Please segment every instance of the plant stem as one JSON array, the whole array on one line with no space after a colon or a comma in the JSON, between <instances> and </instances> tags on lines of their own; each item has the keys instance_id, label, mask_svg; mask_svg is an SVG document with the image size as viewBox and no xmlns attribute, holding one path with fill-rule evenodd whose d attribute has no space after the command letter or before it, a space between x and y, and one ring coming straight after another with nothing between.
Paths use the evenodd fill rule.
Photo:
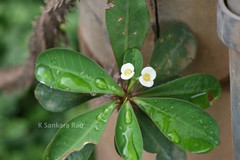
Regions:
<instances>
[{"instance_id":1,"label":"plant stem","mask_svg":"<svg viewBox=\"0 0 240 160\"><path fill-rule=\"evenodd\" d=\"M127 91L128 92L130 92L132 88L133 88L136 83L138 79L139 78L135 78L131 79L131 80L128 86Z\"/></svg>"}]
</instances>

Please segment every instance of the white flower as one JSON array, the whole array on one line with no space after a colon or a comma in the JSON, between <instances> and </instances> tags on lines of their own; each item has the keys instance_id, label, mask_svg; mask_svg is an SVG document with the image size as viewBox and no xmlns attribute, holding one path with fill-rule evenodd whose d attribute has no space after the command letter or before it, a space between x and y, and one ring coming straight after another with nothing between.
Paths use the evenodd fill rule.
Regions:
<instances>
[{"instance_id":1,"label":"white flower","mask_svg":"<svg viewBox=\"0 0 240 160\"><path fill-rule=\"evenodd\" d=\"M128 63L124 64L121 68L121 78L124 80L128 80L133 77L134 73L134 67L131 63Z\"/></svg>"},{"instance_id":2,"label":"white flower","mask_svg":"<svg viewBox=\"0 0 240 160\"><path fill-rule=\"evenodd\" d=\"M152 87L154 83L154 81L153 81L156 77L156 71L151 67L145 67L141 72L141 76L139 78L140 83L144 86L147 87Z\"/></svg>"}]
</instances>

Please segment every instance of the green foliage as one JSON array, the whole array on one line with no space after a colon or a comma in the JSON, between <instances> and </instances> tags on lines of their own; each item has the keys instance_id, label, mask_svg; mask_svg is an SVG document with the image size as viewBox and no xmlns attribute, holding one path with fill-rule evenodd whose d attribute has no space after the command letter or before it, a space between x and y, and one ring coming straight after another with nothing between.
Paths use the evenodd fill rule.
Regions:
<instances>
[{"instance_id":1,"label":"green foliage","mask_svg":"<svg viewBox=\"0 0 240 160\"><path fill-rule=\"evenodd\" d=\"M107 5L106 16L106 23L110 39L119 69L123 64L130 63L134 66L134 74L129 81L124 81L119 78L116 83L103 69L90 59L80 53L66 49L51 49L43 52L36 61L35 76L40 83L36 89L35 93L38 100L44 107L51 111L64 111L75 106L93 98L91 95L99 95L108 94L104 97L112 100L112 102L107 103L102 106L78 116L65 124L57 133L45 150L44 159L48 160L63 159L88 159L94 147L98 142L103 132L111 114L116 108L119 112L115 132L115 147L121 157L125 160L141 160L143 149L152 153L157 153L156 160L186 160L185 150L195 153L205 153L210 151L216 147L219 143L219 129L218 125L212 117L206 112L202 110L214 104L213 101L219 98L221 92L219 82L214 77L204 74L196 74L170 81L179 76L181 72L191 63L196 54L197 48L197 43L196 39L189 28L184 23L174 23L167 28L165 30L158 41L151 59L150 66L155 68L157 76L155 88L149 89L139 90L138 82L140 74L142 79L153 82L155 78L151 78L154 73L142 73L143 61L140 50L149 26L149 15L145 0L127 0L124 4L119 0L109 0ZM125 75L132 76L132 69L126 69ZM83 124L76 128L72 124Z\"/></svg>"},{"instance_id":2,"label":"green foliage","mask_svg":"<svg viewBox=\"0 0 240 160\"><path fill-rule=\"evenodd\" d=\"M94 62L85 56L74 51L65 49L51 49L42 53L38 58L36 64L36 68L35 73L36 77L40 82L45 84L56 89L72 92L85 93L90 93L94 94L97 93L101 93L114 94L122 96L123 94L122 90L119 87L105 71L99 66Z\"/></svg>"},{"instance_id":3,"label":"green foliage","mask_svg":"<svg viewBox=\"0 0 240 160\"><path fill-rule=\"evenodd\" d=\"M62 159L67 156L71 153L73 152L82 150L86 144L97 144L106 126L106 123L116 106L116 102L110 102L98 108L79 116L68 122L59 130L48 146L44 154L44 159L48 160L49 159ZM81 135L78 139L75 138Z\"/></svg>"},{"instance_id":4,"label":"green foliage","mask_svg":"<svg viewBox=\"0 0 240 160\"><path fill-rule=\"evenodd\" d=\"M164 30L159 39L156 43L155 47L150 63L151 66L156 69L157 73L157 81L160 82L168 80L176 76L182 71L192 62L196 55L197 51L197 42L195 37L191 32L189 28L189 27L182 23L173 23Z\"/></svg>"},{"instance_id":5,"label":"green foliage","mask_svg":"<svg viewBox=\"0 0 240 160\"><path fill-rule=\"evenodd\" d=\"M90 157L92 152L93 152L93 150L95 146L96 145L91 144L87 144L87 146L86 144L82 150L78 152L74 152L69 155L66 159L67 160L89 160Z\"/></svg>"},{"instance_id":6,"label":"green foliage","mask_svg":"<svg viewBox=\"0 0 240 160\"><path fill-rule=\"evenodd\" d=\"M53 112L62 112L71 109L71 108L79 105L93 98L95 98L94 97L88 94L83 94L68 92L63 91L54 89L47 86L43 84L39 83L36 88L35 91L35 96L41 105L47 110Z\"/></svg>"},{"instance_id":7,"label":"green foliage","mask_svg":"<svg viewBox=\"0 0 240 160\"><path fill-rule=\"evenodd\" d=\"M220 85L218 81L215 77L205 74L194 74L184 77L180 78L158 86L142 93L138 96L149 97L169 97L183 99L193 103L205 109L211 106L212 106L213 102L220 97L221 91Z\"/></svg>"},{"instance_id":8,"label":"green foliage","mask_svg":"<svg viewBox=\"0 0 240 160\"><path fill-rule=\"evenodd\" d=\"M193 153L205 153L210 151L214 148L219 144L219 128L217 124L213 118L206 112L197 106L193 104L186 101L172 98L133 98L134 102L138 104L138 105L152 120L156 125L169 140L177 144L183 148Z\"/></svg>"},{"instance_id":9,"label":"green foliage","mask_svg":"<svg viewBox=\"0 0 240 160\"><path fill-rule=\"evenodd\" d=\"M124 102L120 111L119 112L117 123L117 126L115 130L115 143L119 153L126 160L141 159L142 155L143 145L141 133L138 123L131 105L128 100Z\"/></svg>"},{"instance_id":10,"label":"green foliage","mask_svg":"<svg viewBox=\"0 0 240 160\"><path fill-rule=\"evenodd\" d=\"M127 51L124 56L124 64L129 63L133 64L134 68L135 67L134 71L135 73L133 77L131 78L130 83L127 90L130 91L135 84L136 82L138 77L140 76L143 65L143 60L141 52L137 49L131 49Z\"/></svg>"},{"instance_id":11,"label":"green foliage","mask_svg":"<svg viewBox=\"0 0 240 160\"><path fill-rule=\"evenodd\" d=\"M157 160L186 160L186 154L184 150L173 143L167 139L152 121L145 113L140 110L136 110L136 112L135 112L138 119L141 130L142 135L144 144L144 150L151 153L157 153Z\"/></svg>"},{"instance_id":12,"label":"green foliage","mask_svg":"<svg viewBox=\"0 0 240 160\"><path fill-rule=\"evenodd\" d=\"M143 60L141 52L137 49L132 49L130 50L129 50L125 53L124 58L124 64L129 63L133 64L134 68L135 66L135 71L134 78L138 78L140 76L143 65Z\"/></svg>"},{"instance_id":13,"label":"green foliage","mask_svg":"<svg viewBox=\"0 0 240 160\"><path fill-rule=\"evenodd\" d=\"M120 0L109 0L108 3L108 7L109 7L106 11L106 23L110 39L119 69L122 66L125 52L129 49L134 49L132 48L141 49L144 40L149 27L149 15L145 0L126 0L124 3Z\"/></svg>"}]
</instances>

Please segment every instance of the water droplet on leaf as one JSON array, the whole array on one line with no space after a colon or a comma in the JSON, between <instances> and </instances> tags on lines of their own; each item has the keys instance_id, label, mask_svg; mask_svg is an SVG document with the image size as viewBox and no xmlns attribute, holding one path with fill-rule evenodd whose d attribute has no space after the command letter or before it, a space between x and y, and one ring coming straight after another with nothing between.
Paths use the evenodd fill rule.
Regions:
<instances>
[{"instance_id":1,"label":"water droplet on leaf","mask_svg":"<svg viewBox=\"0 0 240 160\"><path fill-rule=\"evenodd\" d=\"M170 119L167 117L166 116L163 120L162 126L162 130L163 132L167 132L168 131Z\"/></svg>"},{"instance_id":2,"label":"water droplet on leaf","mask_svg":"<svg viewBox=\"0 0 240 160\"><path fill-rule=\"evenodd\" d=\"M40 82L45 84L46 83L48 84L53 82L54 79L50 68L46 66L42 65L39 65L36 70L36 77Z\"/></svg>"},{"instance_id":3,"label":"water droplet on leaf","mask_svg":"<svg viewBox=\"0 0 240 160\"><path fill-rule=\"evenodd\" d=\"M118 89L116 87L112 86L110 88L112 91L116 91Z\"/></svg>"},{"instance_id":4,"label":"water droplet on leaf","mask_svg":"<svg viewBox=\"0 0 240 160\"><path fill-rule=\"evenodd\" d=\"M59 79L58 85L63 89L67 89L77 91L75 90L79 91L80 89L80 91L85 90L89 91L89 90L91 91L92 89L90 85L85 81L79 77L70 73L64 73Z\"/></svg>"},{"instance_id":5,"label":"water droplet on leaf","mask_svg":"<svg viewBox=\"0 0 240 160\"><path fill-rule=\"evenodd\" d=\"M99 131L100 129L100 125L98 124L96 124L95 127L94 127L96 131Z\"/></svg>"},{"instance_id":6,"label":"water droplet on leaf","mask_svg":"<svg viewBox=\"0 0 240 160\"><path fill-rule=\"evenodd\" d=\"M133 139L133 135L132 131L128 126L126 130L123 134L125 141L124 149L123 151L123 155L124 159L134 160L138 160L139 159L138 156L137 151L134 145Z\"/></svg>"},{"instance_id":7,"label":"water droplet on leaf","mask_svg":"<svg viewBox=\"0 0 240 160\"><path fill-rule=\"evenodd\" d=\"M167 135L169 139L175 143L179 143L180 141L180 139L177 133L175 132L177 131L172 131L167 134Z\"/></svg>"},{"instance_id":8,"label":"water droplet on leaf","mask_svg":"<svg viewBox=\"0 0 240 160\"><path fill-rule=\"evenodd\" d=\"M103 113L100 113L97 117L97 121L100 123L106 123L107 122L106 115L104 115L104 111Z\"/></svg>"},{"instance_id":9,"label":"water droplet on leaf","mask_svg":"<svg viewBox=\"0 0 240 160\"><path fill-rule=\"evenodd\" d=\"M101 113L97 116L97 120L98 122L102 122L102 118Z\"/></svg>"},{"instance_id":10,"label":"water droplet on leaf","mask_svg":"<svg viewBox=\"0 0 240 160\"><path fill-rule=\"evenodd\" d=\"M57 63L57 58L55 57L50 60L50 61L52 65L56 65Z\"/></svg>"},{"instance_id":11,"label":"water droplet on leaf","mask_svg":"<svg viewBox=\"0 0 240 160\"><path fill-rule=\"evenodd\" d=\"M94 93L90 93L91 96L96 96L96 93L92 92Z\"/></svg>"},{"instance_id":12,"label":"water droplet on leaf","mask_svg":"<svg viewBox=\"0 0 240 160\"><path fill-rule=\"evenodd\" d=\"M104 111L104 114L107 114L105 115L109 114L110 111L107 107Z\"/></svg>"},{"instance_id":13,"label":"water droplet on leaf","mask_svg":"<svg viewBox=\"0 0 240 160\"><path fill-rule=\"evenodd\" d=\"M199 122L202 126L204 124L203 120L199 120Z\"/></svg>"},{"instance_id":14,"label":"water droplet on leaf","mask_svg":"<svg viewBox=\"0 0 240 160\"><path fill-rule=\"evenodd\" d=\"M114 109L115 108L114 105L111 105L107 108L110 110Z\"/></svg>"},{"instance_id":15,"label":"water droplet on leaf","mask_svg":"<svg viewBox=\"0 0 240 160\"><path fill-rule=\"evenodd\" d=\"M61 71L57 70L52 70L52 72L55 77L59 77L61 75Z\"/></svg>"},{"instance_id":16,"label":"water droplet on leaf","mask_svg":"<svg viewBox=\"0 0 240 160\"><path fill-rule=\"evenodd\" d=\"M104 90L108 89L107 84L108 83L104 82L106 81L101 78L99 78L94 81L97 88Z\"/></svg>"},{"instance_id":17,"label":"water droplet on leaf","mask_svg":"<svg viewBox=\"0 0 240 160\"><path fill-rule=\"evenodd\" d=\"M128 108L126 111L125 118L125 122L126 124L130 124L132 121L132 114L130 110Z\"/></svg>"}]
</instances>

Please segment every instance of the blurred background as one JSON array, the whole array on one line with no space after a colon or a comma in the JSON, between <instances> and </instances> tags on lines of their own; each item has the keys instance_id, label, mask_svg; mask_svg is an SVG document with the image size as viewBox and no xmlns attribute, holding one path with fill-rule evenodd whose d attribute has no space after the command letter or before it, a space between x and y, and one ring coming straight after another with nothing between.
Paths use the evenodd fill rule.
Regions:
<instances>
[{"instance_id":1,"label":"blurred background","mask_svg":"<svg viewBox=\"0 0 240 160\"><path fill-rule=\"evenodd\" d=\"M33 85L21 88L22 89L10 89L12 90L4 89L0 90L0 160L38 160L42 159L43 153L47 145L56 132L58 128L42 128L38 127L38 123L44 122L61 124L70 119L83 112L86 107L79 107L64 113L52 113L47 111L41 107L34 96L34 89L37 83L33 81ZM17 0L1 0L0 3L0 71L12 68L17 68L25 63L30 54L28 50L28 45L30 36L33 32L32 25L36 18L41 12L41 6L44 5L43 1L29 0ZM66 24L61 24L61 29L68 38L67 47L71 48L75 50L79 50L77 31L77 23L78 15L76 7L67 17ZM66 47L66 43L62 41L58 41L58 46ZM1 74L0 80L4 80L4 74Z\"/></svg>"}]
</instances>

